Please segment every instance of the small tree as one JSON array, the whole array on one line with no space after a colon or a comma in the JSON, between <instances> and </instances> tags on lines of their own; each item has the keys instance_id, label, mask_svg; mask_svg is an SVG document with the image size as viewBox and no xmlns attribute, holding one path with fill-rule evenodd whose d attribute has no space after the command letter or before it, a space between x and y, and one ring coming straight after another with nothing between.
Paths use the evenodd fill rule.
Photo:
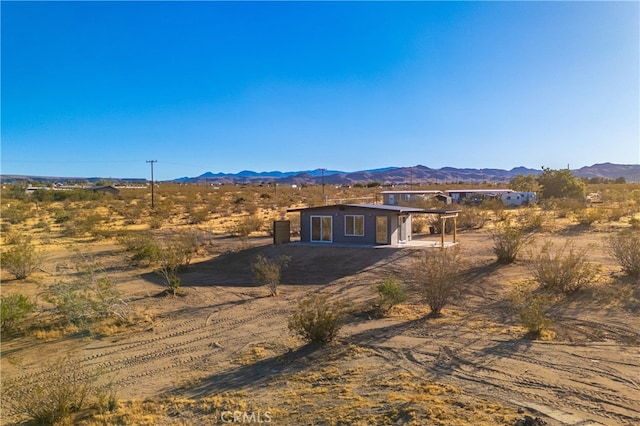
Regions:
<instances>
[{"instance_id":1,"label":"small tree","mask_svg":"<svg viewBox=\"0 0 640 426\"><path fill-rule=\"evenodd\" d=\"M499 263L508 264L513 263L516 259L519 252L532 237L524 233L522 228L511 225L507 223L506 224L498 226L492 236L494 244L493 249Z\"/></svg>"},{"instance_id":2,"label":"small tree","mask_svg":"<svg viewBox=\"0 0 640 426\"><path fill-rule=\"evenodd\" d=\"M462 283L462 276L464 265L460 252L459 245L451 248L439 250L431 253L426 253L415 260L413 267L413 273L416 286L418 291L432 310L431 316L439 316L443 307L447 305L460 291Z\"/></svg>"},{"instance_id":3,"label":"small tree","mask_svg":"<svg viewBox=\"0 0 640 426\"><path fill-rule=\"evenodd\" d=\"M19 280L24 280L41 266L43 260L43 256L40 251L36 250L35 246L31 242L30 236L19 236L14 239L14 242L5 252L2 252L1 259L2 266L12 274Z\"/></svg>"},{"instance_id":4,"label":"small tree","mask_svg":"<svg viewBox=\"0 0 640 426\"><path fill-rule=\"evenodd\" d=\"M394 306L407 300L408 297L404 286L393 276L389 276L381 283L374 287L379 296L378 306L383 314L389 311Z\"/></svg>"},{"instance_id":5,"label":"small tree","mask_svg":"<svg viewBox=\"0 0 640 426\"><path fill-rule=\"evenodd\" d=\"M562 198L585 199L585 184L579 179L572 174L570 170L566 169L559 170L555 170L548 168L543 168L543 172L537 179L542 189L542 198Z\"/></svg>"},{"instance_id":6,"label":"small tree","mask_svg":"<svg viewBox=\"0 0 640 426\"><path fill-rule=\"evenodd\" d=\"M619 233L608 240L608 248L609 252L618 262L622 267L624 272L628 275L636 278L640 278L640 232L633 230L632 231Z\"/></svg>"},{"instance_id":7,"label":"small tree","mask_svg":"<svg viewBox=\"0 0 640 426\"><path fill-rule=\"evenodd\" d=\"M532 256L531 270L536 281L543 287L557 292L568 293L576 291L593 280L598 270L587 261L587 252L583 249L576 249L569 240L559 250L555 250L553 243L549 242L545 243L539 253Z\"/></svg>"},{"instance_id":8,"label":"small tree","mask_svg":"<svg viewBox=\"0 0 640 426\"><path fill-rule=\"evenodd\" d=\"M286 268L291 258L288 256L281 256L275 260L271 260L262 255L258 255L255 262L251 266L254 276L255 281L259 284L265 286L269 289L271 296L278 296L278 287L280 283L281 273L282 269Z\"/></svg>"},{"instance_id":9,"label":"small tree","mask_svg":"<svg viewBox=\"0 0 640 426\"><path fill-rule=\"evenodd\" d=\"M4 295L1 297L0 304L0 329L3 338L17 331L28 314L33 311L34 307L28 297L22 294L14 293L15 294Z\"/></svg>"},{"instance_id":10,"label":"small tree","mask_svg":"<svg viewBox=\"0 0 640 426\"><path fill-rule=\"evenodd\" d=\"M319 344L324 344L333 340L336 336L341 326L340 322L343 314L343 305L338 302L333 302L329 301L328 296L319 294L310 297L300 302L297 309L289 319L288 323L288 327L291 332L298 335L309 342Z\"/></svg>"}]
</instances>

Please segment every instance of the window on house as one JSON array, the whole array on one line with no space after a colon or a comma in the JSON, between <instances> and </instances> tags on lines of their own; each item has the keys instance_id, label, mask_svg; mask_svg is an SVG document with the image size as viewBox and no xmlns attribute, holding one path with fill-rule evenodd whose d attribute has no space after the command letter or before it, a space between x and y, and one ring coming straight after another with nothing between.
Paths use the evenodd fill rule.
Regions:
<instances>
[{"instance_id":1,"label":"window on house","mask_svg":"<svg viewBox=\"0 0 640 426\"><path fill-rule=\"evenodd\" d=\"M364 236L364 215L345 215L345 236Z\"/></svg>"},{"instance_id":2,"label":"window on house","mask_svg":"<svg viewBox=\"0 0 640 426\"><path fill-rule=\"evenodd\" d=\"M311 216L311 241L315 241L332 242L332 216Z\"/></svg>"}]
</instances>

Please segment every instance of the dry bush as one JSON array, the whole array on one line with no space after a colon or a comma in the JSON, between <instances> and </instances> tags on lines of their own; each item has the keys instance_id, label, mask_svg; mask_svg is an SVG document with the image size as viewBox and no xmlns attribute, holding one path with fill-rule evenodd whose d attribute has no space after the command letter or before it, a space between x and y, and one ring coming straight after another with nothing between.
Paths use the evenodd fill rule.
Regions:
<instances>
[{"instance_id":1,"label":"dry bush","mask_svg":"<svg viewBox=\"0 0 640 426\"><path fill-rule=\"evenodd\" d=\"M549 311L551 306L550 298L544 294L534 292L530 283L518 287L511 293L510 297L511 301L517 312L521 323L533 337L539 337L543 331L549 327L552 323Z\"/></svg>"},{"instance_id":2,"label":"dry bush","mask_svg":"<svg viewBox=\"0 0 640 426\"><path fill-rule=\"evenodd\" d=\"M576 216L578 223L582 225L589 226L596 222L603 222L607 220L607 216L605 212L597 208L587 208L578 212Z\"/></svg>"},{"instance_id":3,"label":"dry bush","mask_svg":"<svg viewBox=\"0 0 640 426\"><path fill-rule=\"evenodd\" d=\"M287 267L292 257L283 255L275 260L271 260L262 255L258 255L255 262L251 266L255 281L260 285L264 285L269 289L271 296L278 296L278 287L280 283L281 273L282 269Z\"/></svg>"},{"instance_id":4,"label":"dry bush","mask_svg":"<svg viewBox=\"0 0 640 426\"><path fill-rule=\"evenodd\" d=\"M82 258L76 267L77 271L75 278L71 282L59 281L50 285L44 295L45 299L54 306L56 312L66 323L81 327L90 325L95 322L108 317L126 318L127 306L116 287L114 281L101 269L99 265L90 259Z\"/></svg>"},{"instance_id":5,"label":"dry bush","mask_svg":"<svg viewBox=\"0 0 640 426\"><path fill-rule=\"evenodd\" d=\"M229 231L233 236L246 237L250 235L251 233L261 231L264 225L264 221L259 217L255 215L249 215L245 216L232 226Z\"/></svg>"},{"instance_id":6,"label":"dry bush","mask_svg":"<svg viewBox=\"0 0 640 426\"><path fill-rule=\"evenodd\" d=\"M44 260L42 253L36 249L35 245L31 243L31 237L18 234L12 234L9 247L4 250L0 256L2 267L8 271L19 280L24 280L41 266Z\"/></svg>"},{"instance_id":7,"label":"dry bush","mask_svg":"<svg viewBox=\"0 0 640 426\"><path fill-rule=\"evenodd\" d=\"M546 222L546 215L541 211L535 208L531 207L527 207L522 209L518 212L517 221L522 231L527 232L532 232L540 230L545 226Z\"/></svg>"},{"instance_id":8,"label":"dry bush","mask_svg":"<svg viewBox=\"0 0 640 426\"><path fill-rule=\"evenodd\" d=\"M324 344L334 340L341 327L341 321L344 310L343 304L339 302L329 301L328 296L317 294L306 299L300 302L296 310L289 319L288 323L288 327L291 332L301 337L311 343L320 344Z\"/></svg>"},{"instance_id":9,"label":"dry bush","mask_svg":"<svg viewBox=\"0 0 640 426\"><path fill-rule=\"evenodd\" d=\"M520 227L510 225L507 221L507 223L497 226L492 235L494 244L493 249L499 263L508 264L513 263L516 259L521 249L532 239L532 235L525 233Z\"/></svg>"},{"instance_id":10,"label":"dry bush","mask_svg":"<svg viewBox=\"0 0 640 426\"><path fill-rule=\"evenodd\" d=\"M561 248L555 249L553 243L549 242L545 243L538 254L532 254L531 265L531 271L535 280L544 288L557 292L566 293L577 291L585 285L593 281L597 272L597 268L587 261L587 250L575 248L571 242L567 241Z\"/></svg>"},{"instance_id":11,"label":"dry bush","mask_svg":"<svg viewBox=\"0 0 640 426\"><path fill-rule=\"evenodd\" d=\"M16 379L3 381L2 388L3 411L11 415L30 419L32 424L43 425L70 424L74 414L88 407L93 397L101 388L96 382L99 376L96 372L84 372L75 361L62 359L51 362L47 362L41 373L36 377L29 379Z\"/></svg>"},{"instance_id":12,"label":"dry bush","mask_svg":"<svg viewBox=\"0 0 640 426\"><path fill-rule=\"evenodd\" d=\"M173 233L162 240L157 241L156 261L158 265L157 271L163 278L169 290L170 289L175 296L181 286L180 278L178 272L187 269L193 256L197 251L201 245L198 237L194 232Z\"/></svg>"},{"instance_id":13,"label":"dry bush","mask_svg":"<svg viewBox=\"0 0 640 426\"><path fill-rule=\"evenodd\" d=\"M633 277L640 278L640 232L633 230L631 231L618 233L618 234L609 238L608 243L608 248L609 252L618 262L626 274Z\"/></svg>"},{"instance_id":14,"label":"dry bush","mask_svg":"<svg viewBox=\"0 0 640 426\"><path fill-rule=\"evenodd\" d=\"M412 270L415 286L417 290L432 310L431 316L439 316L443 307L447 305L452 299L458 295L463 284L462 276L465 266L464 262L458 245L451 248L431 251L417 257L413 265Z\"/></svg>"}]
</instances>

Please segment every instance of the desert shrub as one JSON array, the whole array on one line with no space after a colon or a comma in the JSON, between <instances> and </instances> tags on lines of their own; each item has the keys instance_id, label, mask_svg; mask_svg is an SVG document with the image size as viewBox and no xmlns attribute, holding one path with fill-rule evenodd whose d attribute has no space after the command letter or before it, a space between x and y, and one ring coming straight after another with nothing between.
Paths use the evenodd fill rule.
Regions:
<instances>
[{"instance_id":1,"label":"desert shrub","mask_svg":"<svg viewBox=\"0 0 640 426\"><path fill-rule=\"evenodd\" d=\"M378 302L378 307L383 314L389 311L394 306L407 300L408 297L404 285L394 276L386 277L383 282L373 287L377 292L379 297Z\"/></svg>"},{"instance_id":2,"label":"desert shrub","mask_svg":"<svg viewBox=\"0 0 640 426\"><path fill-rule=\"evenodd\" d=\"M2 252L0 259L3 267L19 280L24 280L41 266L44 259L42 253L32 244L30 236L18 235L13 238L13 243L6 250Z\"/></svg>"},{"instance_id":3,"label":"desert shrub","mask_svg":"<svg viewBox=\"0 0 640 426\"><path fill-rule=\"evenodd\" d=\"M49 286L44 298L54 306L56 312L65 322L78 326L85 326L104 318L111 317L124 318L126 310L126 304L121 298L112 279L104 274L96 264L87 259L83 259L76 267L78 271L76 278L69 282L63 281L58 281Z\"/></svg>"},{"instance_id":4,"label":"desert shrub","mask_svg":"<svg viewBox=\"0 0 640 426\"><path fill-rule=\"evenodd\" d=\"M416 215L412 217L411 222L412 233L417 234L424 232L428 225L428 221L425 217Z\"/></svg>"},{"instance_id":5,"label":"desert shrub","mask_svg":"<svg viewBox=\"0 0 640 426\"><path fill-rule=\"evenodd\" d=\"M608 249L610 254L616 259L627 275L638 278L640 275L640 232L633 230L631 231L618 233L618 234L609 238L608 243Z\"/></svg>"},{"instance_id":6,"label":"desert shrub","mask_svg":"<svg viewBox=\"0 0 640 426\"><path fill-rule=\"evenodd\" d=\"M497 257L497 262L505 264L513 263L516 259L519 252L532 237L530 234L526 234L520 227L511 225L508 223L497 226L496 230L493 232L492 237L494 243L493 250Z\"/></svg>"},{"instance_id":7,"label":"desert shrub","mask_svg":"<svg viewBox=\"0 0 640 426\"><path fill-rule=\"evenodd\" d=\"M548 168L543 168L542 174L538 176L537 181L541 188L541 198L557 198L584 199L585 195L585 185L582 181L572 174L571 170L565 169L555 170Z\"/></svg>"},{"instance_id":8,"label":"desert shrub","mask_svg":"<svg viewBox=\"0 0 640 426\"><path fill-rule=\"evenodd\" d=\"M63 359L47 363L41 373L35 377L26 379L22 378L8 380L4 380L2 386L3 411L7 411L11 415L30 418L32 424L43 425L70 424L73 414L89 406L92 396L99 387L96 381L100 374L93 372L87 373L71 360Z\"/></svg>"},{"instance_id":9,"label":"desert shrub","mask_svg":"<svg viewBox=\"0 0 640 426\"><path fill-rule=\"evenodd\" d=\"M560 249L555 249L553 243L549 242L545 243L539 252L532 255L531 268L532 273L536 281L544 288L554 291L564 293L568 293L576 291L593 280L597 272L596 267L587 261L587 250L575 248L571 242L567 241Z\"/></svg>"},{"instance_id":10,"label":"desert shrub","mask_svg":"<svg viewBox=\"0 0 640 426\"><path fill-rule=\"evenodd\" d=\"M484 211L476 207L470 207L462 210L459 214L457 221L457 228L460 230L465 230L480 229L484 227L490 219L486 211ZM447 225L448 224L452 221L447 221ZM448 225L447 227L447 232L449 232Z\"/></svg>"},{"instance_id":11,"label":"desert shrub","mask_svg":"<svg viewBox=\"0 0 640 426\"><path fill-rule=\"evenodd\" d=\"M552 321L549 313L551 302L547 295L540 293L534 294L531 283L517 287L511 294L511 301L518 314L521 323L533 337L538 337L546 329L551 325Z\"/></svg>"},{"instance_id":12,"label":"desert shrub","mask_svg":"<svg viewBox=\"0 0 640 426\"><path fill-rule=\"evenodd\" d=\"M54 222L57 224L61 224L66 222L70 220L72 216L70 212L66 210L62 209L58 209L60 210L55 210L53 214L54 216Z\"/></svg>"},{"instance_id":13,"label":"desert shrub","mask_svg":"<svg viewBox=\"0 0 640 426\"><path fill-rule=\"evenodd\" d=\"M336 336L341 327L341 320L343 313L343 306L340 302L329 301L328 296L319 294L310 297L300 302L296 310L289 319L288 323L288 327L290 331L311 343L322 344L332 341Z\"/></svg>"},{"instance_id":14,"label":"desert shrub","mask_svg":"<svg viewBox=\"0 0 640 426\"><path fill-rule=\"evenodd\" d=\"M261 231L264 225L264 221L260 217L253 215L249 215L243 217L236 223L231 227L230 231L232 235L240 237L246 237L253 232Z\"/></svg>"},{"instance_id":15,"label":"desert shrub","mask_svg":"<svg viewBox=\"0 0 640 426\"><path fill-rule=\"evenodd\" d=\"M576 216L578 223L582 225L589 226L596 222L601 222L607 219L606 214L602 211L596 208L586 208L579 212Z\"/></svg>"},{"instance_id":16,"label":"desert shrub","mask_svg":"<svg viewBox=\"0 0 640 426\"><path fill-rule=\"evenodd\" d=\"M208 208L193 208L188 211L189 219L189 224L199 224L205 222L208 218L210 213Z\"/></svg>"},{"instance_id":17,"label":"desert shrub","mask_svg":"<svg viewBox=\"0 0 640 426\"><path fill-rule=\"evenodd\" d=\"M159 247L155 238L150 233L138 233L128 232L118 235L116 238L119 243L124 246L125 250L132 253L129 260L132 265L153 264L159 256Z\"/></svg>"},{"instance_id":18,"label":"desert shrub","mask_svg":"<svg viewBox=\"0 0 640 426\"><path fill-rule=\"evenodd\" d=\"M16 293L7 295L3 295L0 300L0 329L3 338L17 331L29 313L33 312L34 306L26 295Z\"/></svg>"},{"instance_id":19,"label":"desert shrub","mask_svg":"<svg viewBox=\"0 0 640 426\"><path fill-rule=\"evenodd\" d=\"M536 231L542 229L545 224L546 219L545 214L532 207L528 207L520 210L517 217L517 221L519 225L523 232L531 232Z\"/></svg>"},{"instance_id":20,"label":"desert shrub","mask_svg":"<svg viewBox=\"0 0 640 426\"><path fill-rule=\"evenodd\" d=\"M193 255L196 253L200 246L199 240L196 234L192 232L185 232L181 233L175 233L157 242L158 251L156 260L158 264L157 272L162 276L169 290L170 289L175 296L181 286L181 281L178 272L188 269Z\"/></svg>"},{"instance_id":21,"label":"desert shrub","mask_svg":"<svg viewBox=\"0 0 640 426\"><path fill-rule=\"evenodd\" d=\"M271 260L262 255L258 255L255 262L251 266L255 281L259 284L266 286L269 290L272 296L278 296L278 287L280 283L281 273L282 269L286 268L291 258L288 256L281 256L275 260Z\"/></svg>"},{"instance_id":22,"label":"desert shrub","mask_svg":"<svg viewBox=\"0 0 640 426\"><path fill-rule=\"evenodd\" d=\"M439 316L443 307L447 305L453 298L459 294L463 282L462 277L465 262L463 260L458 245L448 249L443 249L430 252L426 252L415 259L412 269L415 285L417 290L424 299L431 309L433 316Z\"/></svg>"},{"instance_id":23,"label":"desert shrub","mask_svg":"<svg viewBox=\"0 0 640 426\"><path fill-rule=\"evenodd\" d=\"M30 211L30 206L25 203L21 203L12 203L2 208L1 216L3 220L11 224L17 224L21 223L25 221L31 216Z\"/></svg>"},{"instance_id":24,"label":"desert shrub","mask_svg":"<svg viewBox=\"0 0 640 426\"><path fill-rule=\"evenodd\" d=\"M632 229L636 230L640 230L640 218L634 217L633 217L629 220L629 224L630 224Z\"/></svg>"}]
</instances>

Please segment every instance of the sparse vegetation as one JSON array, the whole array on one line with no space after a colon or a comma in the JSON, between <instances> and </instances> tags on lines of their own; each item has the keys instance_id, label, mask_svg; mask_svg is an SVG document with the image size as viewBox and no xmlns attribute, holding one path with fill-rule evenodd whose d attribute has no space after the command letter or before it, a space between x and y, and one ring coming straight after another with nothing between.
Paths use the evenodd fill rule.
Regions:
<instances>
[{"instance_id":1,"label":"sparse vegetation","mask_svg":"<svg viewBox=\"0 0 640 426\"><path fill-rule=\"evenodd\" d=\"M551 304L549 296L543 293L533 291L533 285L530 283L517 287L511 294L511 300L518 314L521 323L533 337L538 338L552 323L551 317L549 312Z\"/></svg>"},{"instance_id":2,"label":"sparse vegetation","mask_svg":"<svg viewBox=\"0 0 640 426\"><path fill-rule=\"evenodd\" d=\"M36 249L29 236L14 235L12 243L6 250L2 252L1 259L2 267L14 275L16 279L23 280L28 277L41 266L44 259L42 253Z\"/></svg>"},{"instance_id":3,"label":"sparse vegetation","mask_svg":"<svg viewBox=\"0 0 640 426\"><path fill-rule=\"evenodd\" d=\"M386 313L395 305L402 303L408 299L408 297L404 285L394 276L392 275L385 278L383 282L378 284L374 287L377 292L379 297L378 302L378 307L383 315Z\"/></svg>"},{"instance_id":4,"label":"sparse vegetation","mask_svg":"<svg viewBox=\"0 0 640 426\"><path fill-rule=\"evenodd\" d=\"M28 381L16 379L3 381L2 385L3 393L3 410L8 410L17 416L31 420L33 424L42 425L71 424L72 415L89 406L92 402L92 398L100 387L96 382L99 375L94 372L88 373L78 366L76 362L66 359L61 359L51 362L46 362L40 376Z\"/></svg>"},{"instance_id":5,"label":"sparse vegetation","mask_svg":"<svg viewBox=\"0 0 640 426\"><path fill-rule=\"evenodd\" d=\"M291 256L280 256L275 260L271 260L264 256L258 255L255 261L251 266L255 281L260 285L263 285L269 289L271 296L277 296L281 277L281 271L288 266L291 259Z\"/></svg>"},{"instance_id":6,"label":"sparse vegetation","mask_svg":"<svg viewBox=\"0 0 640 426\"><path fill-rule=\"evenodd\" d=\"M640 232L634 230L625 232L621 232L616 235L609 238L608 243L608 248L610 253L618 262L626 274L636 278L640 278Z\"/></svg>"},{"instance_id":7,"label":"sparse vegetation","mask_svg":"<svg viewBox=\"0 0 640 426\"><path fill-rule=\"evenodd\" d=\"M531 270L534 278L543 288L562 293L570 293L578 290L587 284L592 282L597 272L597 268L592 264L587 261L587 250L575 248L572 242L567 241L562 247L558 249L550 242L546 242L537 254L532 255L531 264Z\"/></svg>"},{"instance_id":8,"label":"sparse vegetation","mask_svg":"<svg viewBox=\"0 0 640 426\"><path fill-rule=\"evenodd\" d=\"M341 327L341 321L344 309L342 303L335 301L330 301L328 296L319 294L305 299L299 303L297 309L289 319L288 323L288 327L291 332L301 337L308 342L316 344L324 344L334 340Z\"/></svg>"},{"instance_id":9,"label":"sparse vegetation","mask_svg":"<svg viewBox=\"0 0 640 426\"><path fill-rule=\"evenodd\" d=\"M436 317L440 315L443 308L455 297L460 293L463 284L462 277L465 262L462 257L459 246L425 253L418 256L415 260L413 267L413 275L416 289L431 309L431 315Z\"/></svg>"},{"instance_id":10,"label":"sparse vegetation","mask_svg":"<svg viewBox=\"0 0 640 426\"><path fill-rule=\"evenodd\" d=\"M34 305L26 295L16 293L6 295L2 295L0 302L0 330L2 334L2 338L6 338L14 333L18 330L29 313L33 312Z\"/></svg>"},{"instance_id":11,"label":"sparse vegetation","mask_svg":"<svg viewBox=\"0 0 640 426\"><path fill-rule=\"evenodd\" d=\"M504 225L499 225L492 235L494 243L493 249L499 263L507 264L512 263L515 261L521 249L531 240L532 236L529 234L525 234L522 228L505 223Z\"/></svg>"}]
</instances>

